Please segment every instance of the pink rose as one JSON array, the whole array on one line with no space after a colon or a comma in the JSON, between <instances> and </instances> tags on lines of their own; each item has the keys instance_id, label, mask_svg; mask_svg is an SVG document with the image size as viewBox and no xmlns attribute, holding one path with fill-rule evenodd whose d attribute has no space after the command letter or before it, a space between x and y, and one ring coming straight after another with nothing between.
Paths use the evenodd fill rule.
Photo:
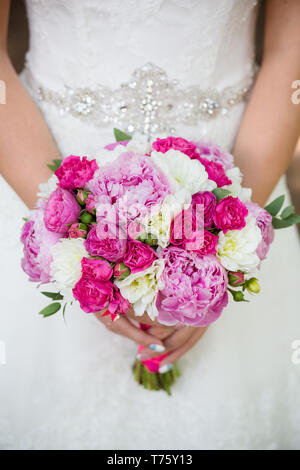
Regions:
<instances>
[{"instance_id":1,"label":"pink rose","mask_svg":"<svg viewBox=\"0 0 300 470\"><path fill-rule=\"evenodd\" d=\"M114 296L114 286L112 282L108 281L104 281L96 280L92 278L80 277L82 278L78 281L73 289L74 298L78 300L80 304L81 309L87 313L97 312L107 309Z\"/></svg>"},{"instance_id":2,"label":"pink rose","mask_svg":"<svg viewBox=\"0 0 300 470\"><path fill-rule=\"evenodd\" d=\"M85 224L79 223L75 223L71 225L68 231L68 237L71 238L85 238L87 234L87 227Z\"/></svg>"},{"instance_id":3,"label":"pink rose","mask_svg":"<svg viewBox=\"0 0 300 470\"><path fill-rule=\"evenodd\" d=\"M198 205L197 210L197 214L192 205L190 205L188 209L184 210L175 217L171 224L170 237L170 244L177 246L185 246L190 241L195 240L195 236L199 237L199 235L203 234L204 221L203 214L203 207Z\"/></svg>"},{"instance_id":4,"label":"pink rose","mask_svg":"<svg viewBox=\"0 0 300 470\"><path fill-rule=\"evenodd\" d=\"M232 181L227 177L223 167L221 164L201 157L199 155L194 158L195 159L196 159L204 166L210 180L215 181L218 187L221 187L227 185L231 185Z\"/></svg>"},{"instance_id":5,"label":"pink rose","mask_svg":"<svg viewBox=\"0 0 300 470\"><path fill-rule=\"evenodd\" d=\"M187 155L192 158L197 155L196 150L196 145L192 142L180 137L169 137L164 139L157 139L152 145L153 149L159 152L164 153L171 149L177 150Z\"/></svg>"},{"instance_id":6,"label":"pink rose","mask_svg":"<svg viewBox=\"0 0 300 470\"><path fill-rule=\"evenodd\" d=\"M256 222L261 231L262 236L262 240L259 245L257 249L257 254L261 260L265 259L270 247L270 246L274 239L274 229L272 225L272 217L266 210L262 208L257 204L250 201L245 203L247 208L248 208L249 212L256 220Z\"/></svg>"},{"instance_id":7,"label":"pink rose","mask_svg":"<svg viewBox=\"0 0 300 470\"><path fill-rule=\"evenodd\" d=\"M118 288L114 285L114 289L113 298L110 303L108 308L108 312L112 315L123 315L127 313L127 312L130 308L130 304L128 300L124 298Z\"/></svg>"},{"instance_id":8,"label":"pink rose","mask_svg":"<svg viewBox=\"0 0 300 470\"><path fill-rule=\"evenodd\" d=\"M92 228L88 234L87 238L85 241L85 247L89 253L93 256L98 256L103 257L109 261L113 262L117 262L122 260L127 248L127 242L126 238L120 238L118 231L118 227L112 224L104 222L99 221L97 225Z\"/></svg>"},{"instance_id":9,"label":"pink rose","mask_svg":"<svg viewBox=\"0 0 300 470\"><path fill-rule=\"evenodd\" d=\"M89 279L92 279L96 281L109 281L113 274L113 270L109 262L103 259L85 258L85 257L81 259L82 273L82 277Z\"/></svg>"},{"instance_id":10,"label":"pink rose","mask_svg":"<svg viewBox=\"0 0 300 470\"><path fill-rule=\"evenodd\" d=\"M24 271L29 277L30 281L35 282L46 283L50 281L50 266L52 261L52 257L50 248L58 242L61 235L47 230L44 223L44 214L42 209L41 209L31 211L30 217L23 227L21 237L21 241L24 246L23 252L24 256L21 263Z\"/></svg>"},{"instance_id":11,"label":"pink rose","mask_svg":"<svg viewBox=\"0 0 300 470\"><path fill-rule=\"evenodd\" d=\"M67 190L58 188L50 195L45 210L44 217L45 225L49 231L56 232L65 235L67 234L69 229L69 225L76 222L80 214L81 209L75 198L73 194Z\"/></svg>"},{"instance_id":12,"label":"pink rose","mask_svg":"<svg viewBox=\"0 0 300 470\"><path fill-rule=\"evenodd\" d=\"M90 193L85 201L86 209L87 210L90 212L93 212L95 210L96 204L96 200L95 196L91 193Z\"/></svg>"},{"instance_id":13,"label":"pink rose","mask_svg":"<svg viewBox=\"0 0 300 470\"><path fill-rule=\"evenodd\" d=\"M216 254L217 250L218 236L212 233L207 230L203 230L194 233L191 239L184 242L183 246L186 250L193 251L201 255Z\"/></svg>"},{"instance_id":14,"label":"pink rose","mask_svg":"<svg viewBox=\"0 0 300 470\"><path fill-rule=\"evenodd\" d=\"M195 143L196 145L198 154L202 157L211 161L221 164L226 171L234 167L233 160L233 156L227 152L223 150L215 144L211 142L200 141Z\"/></svg>"},{"instance_id":15,"label":"pink rose","mask_svg":"<svg viewBox=\"0 0 300 470\"><path fill-rule=\"evenodd\" d=\"M63 160L61 165L55 173L59 180L59 187L66 189L72 189L81 188L85 186L88 181L92 179L95 172L98 168L96 160L89 161L86 156L81 159L80 157L71 155Z\"/></svg>"},{"instance_id":16,"label":"pink rose","mask_svg":"<svg viewBox=\"0 0 300 470\"><path fill-rule=\"evenodd\" d=\"M124 256L123 261L126 266L130 268L132 274L146 269L152 265L155 259L157 259L157 255L155 251L148 245L136 240L129 241L127 246L127 250Z\"/></svg>"},{"instance_id":17,"label":"pink rose","mask_svg":"<svg viewBox=\"0 0 300 470\"><path fill-rule=\"evenodd\" d=\"M244 203L243 203L237 198L230 196L221 199L217 205L214 216L214 222L216 227L221 230L225 233L229 230L240 230L245 227L246 223L245 219L248 214L248 210Z\"/></svg>"},{"instance_id":18,"label":"pink rose","mask_svg":"<svg viewBox=\"0 0 300 470\"><path fill-rule=\"evenodd\" d=\"M213 223L213 218L217 203L216 197L213 193L208 191L198 192L192 196L192 205L194 213L197 209L204 212L204 228L211 228Z\"/></svg>"},{"instance_id":19,"label":"pink rose","mask_svg":"<svg viewBox=\"0 0 300 470\"><path fill-rule=\"evenodd\" d=\"M227 273L216 257L212 255L202 256L196 253L187 251L178 247L172 246L162 250L161 256L165 262L165 267L161 278L164 284L164 288L159 292L156 305L159 312L158 318L159 322L168 325L174 325L178 323L191 326L206 326L215 321L220 315L228 302L227 288L228 282Z\"/></svg>"}]
</instances>

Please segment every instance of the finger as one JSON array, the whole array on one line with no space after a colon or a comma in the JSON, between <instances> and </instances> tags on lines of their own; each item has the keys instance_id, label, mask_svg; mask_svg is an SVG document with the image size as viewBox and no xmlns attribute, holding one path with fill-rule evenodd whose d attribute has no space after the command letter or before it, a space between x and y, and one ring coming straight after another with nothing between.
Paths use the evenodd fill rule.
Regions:
<instances>
[{"instance_id":1,"label":"finger","mask_svg":"<svg viewBox=\"0 0 300 470\"><path fill-rule=\"evenodd\" d=\"M130 308L129 312L126 313L126 317L127 317L139 323L141 323L149 325L154 325L156 324L155 321L152 321L147 313L145 313L141 316L136 316L132 308L131 310Z\"/></svg>"},{"instance_id":2,"label":"finger","mask_svg":"<svg viewBox=\"0 0 300 470\"><path fill-rule=\"evenodd\" d=\"M162 340L164 340L176 331L174 327L157 324L149 328L148 332L154 336Z\"/></svg>"},{"instance_id":3,"label":"finger","mask_svg":"<svg viewBox=\"0 0 300 470\"><path fill-rule=\"evenodd\" d=\"M172 351L161 363L160 367L175 363L175 362L187 352L198 342L205 332L207 328L207 327L204 328L198 328L196 329L200 331L194 331L193 335L189 338L189 340L180 347L179 348Z\"/></svg>"},{"instance_id":4,"label":"finger","mask_svg":"<svg viewBox=\"0 0 300 470\"><path fill-rule=\"evenodd\" d=\"M164 344L166 348L167 351L171 351L180 347L194 334L195 330L195 328L191 327L187 327L182 329L177 330L171 335L167 338L165 339Z\"/></svg>"},{"instance_id":5,"label":"finger","mask_svg":"<svg viewBox=\"0 0 300 470\"><path fill-rule=\"evenodd\" d=\"M106 328L113 332L128 338L132 340L139 345L142 345L146 347L150 347L160 349L161 354L165 349L162 341L148 333L133 325L128 319L124 317L120 317L118 320L112 321L109 316L105 317L101 317L100 313L94 315L106 326Z\"/></svg>"}]
</instances>

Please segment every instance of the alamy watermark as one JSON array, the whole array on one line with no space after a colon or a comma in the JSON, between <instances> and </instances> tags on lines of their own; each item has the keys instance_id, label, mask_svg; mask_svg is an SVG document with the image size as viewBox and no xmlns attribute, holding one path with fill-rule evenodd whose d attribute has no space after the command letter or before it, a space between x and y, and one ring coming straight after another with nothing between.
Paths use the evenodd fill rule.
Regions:
<instances>
[{"instance_id":1,"label":"alamy watermark","mask_svg":"<svg viewBox=\"0 0 300 470\"><path fill-rule=\"evenodd\" d=\"M300 80L295 80L294 82L293 80L291 87L296 90L292 93L291 100L293 104L299 104L300 102Z\"/></svg>"},{"instance_id":2,"label":"alamy watermark","mask_svg":"<svg viewBox=\"0 0 300 470\"><path fill-rule=\"evenodd\" d=\"M2 80L0 80L0 104L6 104L6 85L4 81Z\"/></svg>"},{"instance_id":3,"label":"alamy watermark","mask_svg":"<svg viewBox=\"0 0 300 470\"><path fill-rule=\"evenodd\" d=\"M4 341L0 340L0 366L6 364L6 343Z\"/></svg>"},{"instance_id":4,"label":"alamy watermark","mask_svg":"<svg viewBox=\"0 0 300 470\"><path fill-rule=\"evenodd\" d=\"M291 357L291 362L295 365L299 365L300 363L300 339L296 339L291 343L291 347L293 351Z\"/></svg>"}]
</instances>

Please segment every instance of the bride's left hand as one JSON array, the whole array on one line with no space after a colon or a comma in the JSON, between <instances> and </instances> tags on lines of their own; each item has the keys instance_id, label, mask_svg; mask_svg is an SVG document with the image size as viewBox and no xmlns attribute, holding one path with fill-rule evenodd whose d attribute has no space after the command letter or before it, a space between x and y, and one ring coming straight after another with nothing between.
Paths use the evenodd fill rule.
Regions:
<instances>
[{"instance_id":1,"label":"bride's left hand","mask_svg":"<svg viewBox=\"0 0 300 470\"><path fill-rule=\"evenodd\" d=\"M165 335L166 331L162 325L154 325L147 331L151 334L163 340L163 343L166 349L165 353L169 354L165 358L161 363L161 367L165 365L170 365L177 361L181 357L191 349L201 338L205 332L208 327L178 327L172 330L168 336L164 338L160 338L161 335ZM152 357L160 355L146 348L143 351L143 355Z\"/></svg>"}]
</instances>

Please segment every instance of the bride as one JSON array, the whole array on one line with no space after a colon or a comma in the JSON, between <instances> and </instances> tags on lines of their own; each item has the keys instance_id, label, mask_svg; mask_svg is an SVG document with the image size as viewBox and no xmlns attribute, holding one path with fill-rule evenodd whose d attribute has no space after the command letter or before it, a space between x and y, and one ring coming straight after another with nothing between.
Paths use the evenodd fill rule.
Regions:
<instances>
[{"instance_id":1,"label":"bride","mask_svg":"<svg viewBox=\"0 0 300 470\"><path fill-rule=\"evenodd\" d=\"M300 275L300 252L296 232L293 228L279 232L261 272L262 293L248 304L230 304L219 320L207 329L154 327L144 333L124 317L114 324L84 314L75 308L69 310L65 324L59 315L44 321L35 314L45 305L20 268L21 249L19 237L22 218L34 204L39 183L48 180L47 162L68 155L97 155L102 146L112 141L112 128L116 126L127 132L170 133L193 139L211 139L231 151L244 174L244 185L253 188L253 200L264 205L270 195L288 194L284 176L299 134L300 107L291 102L292 82L300 77L300 3L296 0L270 0L266 2L263 63L254 81L254 33L259 2L247 0L148 0L142 1L100 0L26 0L31 36L25 71L18 78L5 51L10 0L2 0L0 7L0 78L6 85L6 105L0 105L1 233L1 296L0 341L5 347L6 364L0 364L0 449L300 449L300 366L293 358L300 339L300 318L298 295ZM149 392L133 382L131 368L137 348L136 343L147 345L148 354L155 354L155 347L164 346L169 353L166 368L179 358L183 374L174 387L171 399L163 392ZM168 89L172 121L166 112L156 112L150 89L161 91L161 100ZM128 104L128 89L134 89L135 102ZM187 114L183 115L179 104L184 96ZM251 96L246 104L246 94L251 87Z\"/></svg>"}]
</instances>

